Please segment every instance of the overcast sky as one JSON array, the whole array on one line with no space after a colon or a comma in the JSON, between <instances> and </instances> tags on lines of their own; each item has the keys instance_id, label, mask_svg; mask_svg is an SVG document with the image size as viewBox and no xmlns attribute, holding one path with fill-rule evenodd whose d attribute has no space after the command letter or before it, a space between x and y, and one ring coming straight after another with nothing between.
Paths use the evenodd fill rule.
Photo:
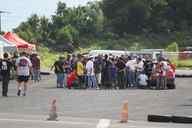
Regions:
<instances>
[{"instance_id":1,"label":"overcast sky","mask_svg":"<svg viewBox=\"0 0 192 128\"><path fill-rule=\"evenodd\" d=\"M55 12L58 1L66 2L67 6L75 6L84 5L89 1L95 1L93 0L2 0L0 4L0 10L11 12L8 14L2 14L2 30L6 31L10 31L21 23L21 22L26 20L30 15L35 13L39 15L44 15L48 17L53 14Z\"/></svg>"}]
</instances>

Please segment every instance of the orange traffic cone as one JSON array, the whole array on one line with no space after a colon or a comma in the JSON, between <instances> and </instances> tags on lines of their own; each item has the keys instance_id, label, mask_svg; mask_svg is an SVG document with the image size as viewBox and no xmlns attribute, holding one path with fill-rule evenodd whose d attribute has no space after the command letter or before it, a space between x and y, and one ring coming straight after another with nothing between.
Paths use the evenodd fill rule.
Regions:
<instances>
[{"instance_id":1,"label":"orange traffic cone","mask_svg":"<svg viewBox=\"0 0 192 128\"><path fill-rule=\"evenodd\" d=\"M127 123L128 121L128 102L127 101L123 103L123 107L121 113L121 119L120 123Z\"/></svg>"},{"instance_id":2,"label":"orange traffic cone","mask_svg":"<svg viewBox=\"0 0 192 128\"><path fill-rule=\"evenodd\" d=\"M57 116L58 118L57 112L57 108L56 104L57 100L55 99L53 99L51 103L50 111L49 114L49 118L47 118L47 120L52 121L57 121Z\"/></svg>"}]
</instances>

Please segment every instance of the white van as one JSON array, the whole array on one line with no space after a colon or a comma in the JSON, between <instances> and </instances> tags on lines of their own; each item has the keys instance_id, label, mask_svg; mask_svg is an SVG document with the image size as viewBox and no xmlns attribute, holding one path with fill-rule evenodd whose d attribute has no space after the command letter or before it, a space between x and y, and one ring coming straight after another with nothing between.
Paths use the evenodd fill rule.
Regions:
<instances>
[{"instance_id":1,"label":"white van","mask_svg":"<svg viewBox=\"0 0 192 128\"><path fill-rule=\"evenodd\" d=\"M131 55L138 56L142 56L147 55L151 57L151 58L156 60L162 53L162 51L141 51L143 50L139 51L129 51L113 50L93 50L89 52L88 56L97 57L95 56L102 55L111 55L120 57L122 55L127 55L127 56Z\"/></svg>"},{"instance_id":2,"label":"white van","mask_svg":"<svg viewBox=\"0 0 192 128\"><path fill-rule=\"evenodd\" d=\"M115 50L93 50L89 52L89 56L96 57L94 56L103 55L108 55L119 56L124 55L128 55L131 53L129 51L125 51Z\"/></svg>"}]
</instances>

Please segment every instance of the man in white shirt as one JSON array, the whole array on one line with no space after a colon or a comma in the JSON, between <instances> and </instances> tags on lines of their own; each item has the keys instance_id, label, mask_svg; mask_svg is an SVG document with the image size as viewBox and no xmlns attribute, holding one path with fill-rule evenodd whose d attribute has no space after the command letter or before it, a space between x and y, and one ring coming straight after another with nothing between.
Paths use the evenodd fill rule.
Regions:
<instances>
[{"instance_id":1,"label":"man in white shirt","mask_svg":"<svg viewBox=\"0 0 192 128\"><path fill-rule=\"evenodd\" d=\"M140 58L137 59L136 70L138 72L142 72L144 69L144 63L142 59Z\"/></svg>"},{"instance_id":2,"label":"man in white shirt","mask_svg":"<svg viewBox=\"0 0 192 128\"><path fill-rule=\"evenodd\" d=\"M87 75L91 76L94 75L94 64L92 60L90 58L86 64L86 67Z\"/></svg>"},{"instance_id":3,"label":"man in white shirt","mask_svg":"<svg viewBox=\"0 0 192 128\"><path fill-rule=\"evenodd\" d=\"M97 86L96 79L94 71L94 64L91 57L90 57L87 63L86 64L86 68L88 83L88 88L96 88Z\"/></svg>"},{"instance_id":4,"label":"man in white shirt","mask_svg":"<svg viewBox=\"0 0 192 128\"><path fill-rule=\"evenodd\" d=\"M22 89L21 85L23 82L24 87L23 94L21 95L25 96L26 94L28 81L30 76L30 71L32 67L32 64L29 58L26 57L26 53L24 52L22 52L20 57L16 60L16 62L17 72L16 70L18 85L18 90L17 94L19 97Z\"/></svg>"},{"instance_id":5,"label":"man in white shirt","mask_svg":"<svg viewBox=\"0 0 192 128\"><path fill-rule=\"evenodd\" d=\"M138 76L143 72L144 68L144 63L142 59L143 58L138 57L140 58L137 58L136 71L136 85L138 86L139 85L138 80Z\"/></svg>"},{"instance_id":6,"label":"man in white shirt","mask_svg":"<svg viewBox=\"0 0 192 128\"><path fill-rule=\"evenodd\" d=\"M131 56L126 64L127 72L127 77L128 87L134 87L136 82L135 76L136 64L136 60L135 59L131 59Z\"/></svg>"}]
</instances>

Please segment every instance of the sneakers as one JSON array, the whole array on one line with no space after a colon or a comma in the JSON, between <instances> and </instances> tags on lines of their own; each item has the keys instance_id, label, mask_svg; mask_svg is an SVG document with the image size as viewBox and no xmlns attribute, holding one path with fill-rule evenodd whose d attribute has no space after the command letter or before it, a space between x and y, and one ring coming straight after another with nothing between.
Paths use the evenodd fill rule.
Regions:
<instances>
[{"instance_id":1,"label":"sneakers","mask_svg":"<svg viewBox=\"0 0 192 128\"><path fill-rule=\"evenodd\" d=\"M97 86L96 90L100 90L99 86L98 88Z\"/></svg>"},{"instance_id":2,"label":"sneakers","mask_svg":"<svg viewBox=\"0 0 192 128\"><path fill-rule=\"evenodd\" d=\"M21 90L18 90L17 95L17 96L21 96ZM23 94L22 92L22 96L26 96L26 95L25 91Z\"/></svg>"},{"instance_id":3,"label":"sneakers","mask_svg":"<svg viewBox=\"0 0 192 128\"><path fill-rule=\"evenodd\" d=\"M17 95L18 96L20 96L21 92L21 90L18 90Z\"/></svg>"}]
</instances>

